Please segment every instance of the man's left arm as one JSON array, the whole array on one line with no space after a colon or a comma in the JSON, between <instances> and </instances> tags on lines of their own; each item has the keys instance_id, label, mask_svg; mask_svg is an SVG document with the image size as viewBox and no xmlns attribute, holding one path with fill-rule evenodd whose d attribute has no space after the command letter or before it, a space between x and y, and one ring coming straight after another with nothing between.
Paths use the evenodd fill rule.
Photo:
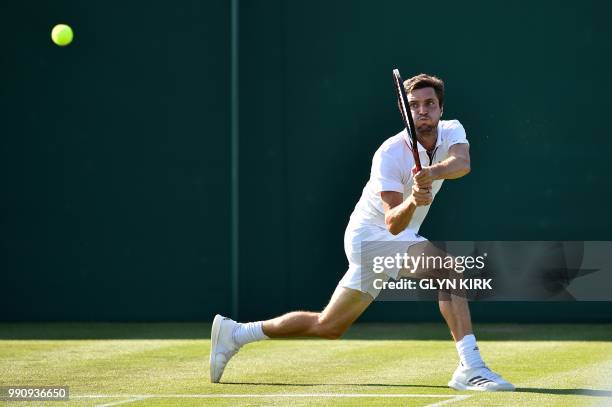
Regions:
<instances>
[{"instance_id":1,"label":"man's left arm","mask_svg":"<svg viewBox=\"0 0 612 407\"><path fill-rule=\"evenodd\" d=\"M447 179L456 179L462 177L470 172L470 165L469 144L465 143L450 145L449 152L449 157L438 163L428 167L424 167L414 176L415 182L419 187L429 187L434 180Z\"/></svg>"}]
</instances>

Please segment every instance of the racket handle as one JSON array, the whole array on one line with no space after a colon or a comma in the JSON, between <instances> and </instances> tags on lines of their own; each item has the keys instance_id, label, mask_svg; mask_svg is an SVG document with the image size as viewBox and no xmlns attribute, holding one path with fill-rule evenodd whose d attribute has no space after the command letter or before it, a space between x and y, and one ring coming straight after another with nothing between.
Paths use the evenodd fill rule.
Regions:
<instances>
[{"instance_id":1,"label":"racket handle","mask_svg":"<svg viewBox=\"0 0 612 407\"><path fill-rule=\"evenodd\" d=\"M414 176L417 172L421 171L422 167L420 162L420 158L418 154L418 152L413 151L413 155L415 163L412 169L412 172Z\"/></svg>"}]
</instances>

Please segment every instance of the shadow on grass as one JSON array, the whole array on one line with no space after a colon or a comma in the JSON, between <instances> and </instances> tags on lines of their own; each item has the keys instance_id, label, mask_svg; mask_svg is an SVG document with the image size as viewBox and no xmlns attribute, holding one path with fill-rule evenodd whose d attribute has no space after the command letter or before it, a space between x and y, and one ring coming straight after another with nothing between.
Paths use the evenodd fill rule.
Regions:
<instances>
[{"instance_id":1,"label":"shadow on grass","mask_svg":"<svg viewBox=\"0 0 612 407\"><path fill-rule=\"evenodd\" d=\"M0 340L38 339L55 340L103 339L176 339L207 340L210 336L210 323L99 323L0 323ZM476 335L480 341L557 341L612 341L612 324L494 324L484 323L475 325ZM450 334L443 323L356 323L342 339L349 340L451 340Z\"/></svg>"},{"instance_id":2,"label":"shadow on grass","mask_svg":"<svg viewBox=\"0 0 612 407\"><path fill-rule=\"evenodd\" d=\"M612 390L605 390L583 389L579 388L575 389L560 389L538 388L517 388L515 392L530 393L548 394L557 395L578 395L595 397L599 397L612 398Z\"/></svg>"},{"instance_id":3,"label":"shadow on grass","mask_svg":"<svg viewBox=\"0 0 612 407\"><path fill-rule=\"evenodd\" d=\"M222 385L274 386L307 387L342 386L373 387L413 388L433 389L446 389L450 390L448 386L438 385L424 385L402 384L352 383L289 383L271 382L267 383L257 382L227 382L223 381ZM577 389L562 389L540 388L517 388L515 392L528 393L548 394L557 395L574 395L596 397L612 398L612 390L600 390L576 388Z\"/></svg>"}]
</instances>

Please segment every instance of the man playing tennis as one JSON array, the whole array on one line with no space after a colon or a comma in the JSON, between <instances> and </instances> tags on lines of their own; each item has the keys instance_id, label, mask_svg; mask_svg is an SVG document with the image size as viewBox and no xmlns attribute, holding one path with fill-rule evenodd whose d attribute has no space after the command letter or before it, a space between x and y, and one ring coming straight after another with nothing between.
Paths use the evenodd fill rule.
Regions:
<instances>
[{"instance_id":1,"label":"man playing tennis","mask_svg":"<svg viewBox=\"0 0 612 407\"><path fill-rule=\"evenodd\" d=\"M470 172L469 146L464 128L457 120L441 121L444 99L444 82L438 78L422 74L406 80L404 85L419 141L418 152L423 169L413 175L414 158L408 145L407 134L405 130L385 141L373 156L370 178L350 218L345 234L345 249L349 264L348 270L339 283L328 304L322 312L295 311L266 321L242 323L217 315L213 322L211 337L210 372L212 382L219 382L227 363L244 344L269 338L310 337L338 339L368 307L380 291L374 281L381 278L397 278L401 269L386 270L384 274L375 274L372 269L362 264L362 255L394 255L399 243L408 253L438 255L442 252L417 234L428 212L430 205L445 179L457 179ZM456 390L513 391L514 386L489 369L481 357L472 328L468 303L464 295L439 292L439 307L454 339L460 362L448 385ZM438 270L440 274L448 277L452 271ZM377 243L369 246L362 245L365 241Z\"/></svg>"}]
</instances>

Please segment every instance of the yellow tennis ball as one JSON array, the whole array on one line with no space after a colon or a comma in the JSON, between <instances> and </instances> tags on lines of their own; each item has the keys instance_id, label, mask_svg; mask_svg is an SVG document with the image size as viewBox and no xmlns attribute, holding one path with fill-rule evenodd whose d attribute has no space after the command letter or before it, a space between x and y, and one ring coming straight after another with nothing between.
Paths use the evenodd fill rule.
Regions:
<instances>
[{"instance_id":1,"label":"yellow tennis ball","mask_svg":"<svg viewBox=\"0 0 612 407\"><path fill-rule=\"evenodd\" d=\"M70 26L63 24L59 24L52 28L51 37L54 43L59 46L65 46L71 43L73 39L73 32Z\"/></svg>"}]
</instances>

